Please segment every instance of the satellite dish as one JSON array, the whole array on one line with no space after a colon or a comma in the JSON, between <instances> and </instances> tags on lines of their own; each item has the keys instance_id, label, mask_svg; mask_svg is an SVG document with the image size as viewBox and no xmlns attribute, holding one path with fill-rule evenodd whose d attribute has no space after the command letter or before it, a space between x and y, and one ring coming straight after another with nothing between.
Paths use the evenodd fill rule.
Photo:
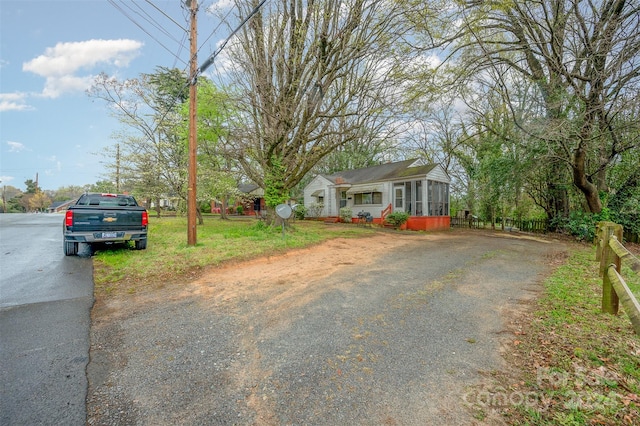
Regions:
<instances>
[{"instance_id":1,"label":"satellite dish","mask_svg":"<svg viewBox=\"0 0 640 426\"><path fill-rule=\"evenodd\" d=\"M276 213L279 217L283 219L289 219L292 213L292 210L290 206L286 204L279 204L276 208Z\"/></svg>"}]
</instances>

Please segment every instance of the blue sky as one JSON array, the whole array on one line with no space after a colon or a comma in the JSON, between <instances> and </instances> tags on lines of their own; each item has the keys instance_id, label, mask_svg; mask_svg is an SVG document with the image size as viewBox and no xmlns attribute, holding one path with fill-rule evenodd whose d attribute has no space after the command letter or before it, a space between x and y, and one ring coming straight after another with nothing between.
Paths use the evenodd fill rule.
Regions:
<instances>
[{"instance_id":1,"label":"blue sky","mask_svg":"<svg viewBox=\"0 0 640 426\"><path fill-rule=\"evenodd\" d=\"M102 101L89 98L85 93L95 76L103 72L121 79L138 77L142 73L152 73L159 66L187 69L189 37L184 31L189 28L187 12L180 7L180 0L22 0L18 1L0 0L0 176L1 184L25 189L24 181L38 178L40 188L54 190L63 186L92 184L105 178L104 158L98 155L106 146L115 144L112 134L121 127L117 120L109 115L107 105ZM228 35L225 25L216 32L219 21L203 11L209 3L204 3L198 16L199 64L214 51L217 44Z\"/></svg>"}]
</instances>

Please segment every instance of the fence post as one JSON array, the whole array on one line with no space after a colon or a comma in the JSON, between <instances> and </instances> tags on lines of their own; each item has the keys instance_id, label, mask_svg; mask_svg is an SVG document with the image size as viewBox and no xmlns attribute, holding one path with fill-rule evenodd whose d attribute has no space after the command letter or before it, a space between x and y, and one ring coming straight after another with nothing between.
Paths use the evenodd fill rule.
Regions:
<instances>
[{"instance_id":1,"label":"fence post","mask_svg":"<svg viewBox=\"0 0 640 426\"><path fill-rule=\"evenodd\" d=\"M595 241L596 245L596 262L601 262L601 258L604 239L603 224L604 222L597 222L596 225ZM600 274L602 277L602 270Z\"/></svg>"},{"instance_id":2,"label":"fence post","mask_svg":"<svg viewBox=\"0 0 640 426\"><path fill-rule=\"evenodd\" d=\"M621 241L623 229L621 225L610 222L600 222L600 234L602 238L602 249L600 257L600 275L603 279L602 312L617 315L619 306L619 298L608 275L607 271L610 265L614 265L619 273L621 269L621 263L620 258L612 249L609 244L610 237L614 235Z\"/></svg>"}]
</instances>

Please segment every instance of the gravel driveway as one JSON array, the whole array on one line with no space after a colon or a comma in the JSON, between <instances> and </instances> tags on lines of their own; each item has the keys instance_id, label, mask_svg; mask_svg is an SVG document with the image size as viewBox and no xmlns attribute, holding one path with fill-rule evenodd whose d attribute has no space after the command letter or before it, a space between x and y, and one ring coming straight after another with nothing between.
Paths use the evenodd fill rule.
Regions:
<instances>
[{"instance_id":1,"label":"gravel driveway","mask_svg":"<svg viewBox=\"0 0 640 426\"><path fill-rule=\"evenodd\" d=\"M513 342L517 316L540 293L542 280L565 250L563 243L515 234L459 232L429 234L379 232L368 238L334 240L315 247L214 270L194 282L173 284L147 294L121 296L94 305L91 339L91 361L89 365L88 423L92 425L168 425L181 424L296 425L459 425L480 424L466 407L471 387L484 382L487 373L507 367L500 353Z\"/></svg>"}]
</instances>

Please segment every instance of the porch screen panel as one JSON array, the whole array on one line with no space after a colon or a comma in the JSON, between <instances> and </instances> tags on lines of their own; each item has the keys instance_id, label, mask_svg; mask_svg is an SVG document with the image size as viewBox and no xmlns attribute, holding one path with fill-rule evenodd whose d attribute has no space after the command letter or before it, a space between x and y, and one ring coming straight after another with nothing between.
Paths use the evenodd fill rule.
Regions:
<instances>
[{"instance_id":1,"label":"porch screen panel","mask_svg":"<svg viewBox=\"0 0 640 426\"><path fill-rule=\"evenodd\" d=\"M423 214L423 200L422 185L422 181L416 181L415 183L416 187L415 192L415 215L418 216L422 216Z\"/></svg>"},{"instance_id":2,"label":"porch screen panel","mask_svg":"<svg viewBox=\"0 0 640 426\"><path fill-rule=\"evenodd\" d=\"M444 215L449 215L449 185L450 184L446 183L444 185Z\"/></svg>"},{"instance_id":3,"label":"porch screen panel","mask_svg":"<svg viewBox=\"0 0 640 426\"><path fill-rule=\"evenodd\" d=\"M427 184L427 215L432 216L433 214L434 209L433 204L433 186L434 182L428 179Z\"/></svg>"},{"instance_id":4,"label":"porch screen panel","mask_svg":"<svg viewBox=\"0 0 640 426\"><path fill-rule=\"evenodd\" d=\"M428 210L430 216L441 216L448 215L449 209L448 197L449 191L449 185L448 183L433 181L428 181Z\"/></svg>"},{"instance_id":5,"label":"porch screen panel","mask_svg":"<svg viewBox=\"0 0 640 426\"><path fill-rule=\"evenodd\" d=\"M413 200L412 182L406 182L405 185L405 198L406 200L405 211L411 215L413 214L412 208L414 203L412 202Z\"/></svg>"}]
</instances>

